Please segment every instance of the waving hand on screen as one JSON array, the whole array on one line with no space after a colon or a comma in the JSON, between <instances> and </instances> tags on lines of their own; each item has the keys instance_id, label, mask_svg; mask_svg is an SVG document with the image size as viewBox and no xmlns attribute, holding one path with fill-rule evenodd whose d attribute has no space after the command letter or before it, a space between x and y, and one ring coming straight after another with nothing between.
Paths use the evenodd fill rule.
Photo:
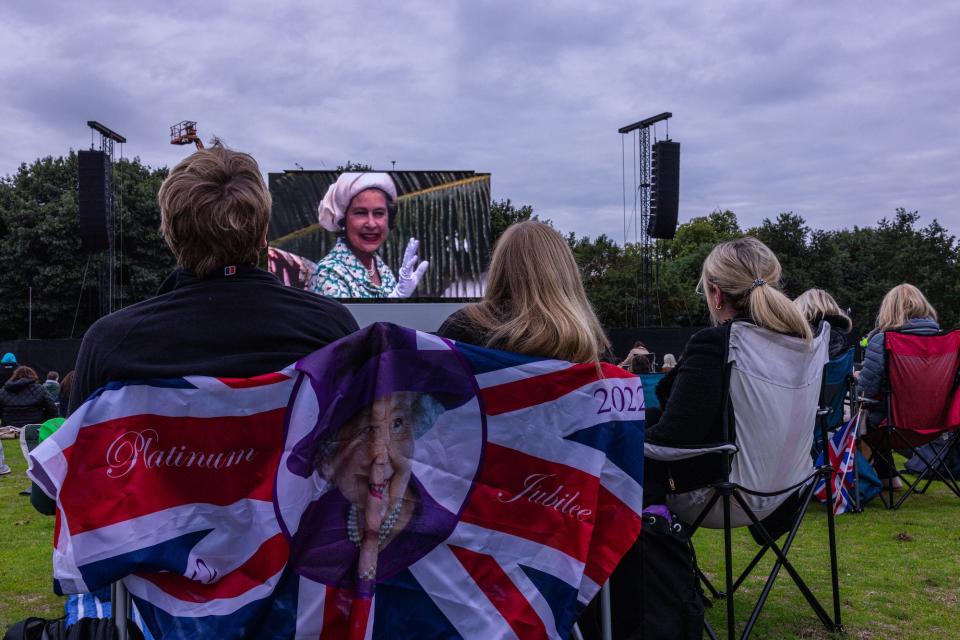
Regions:
<instances>
[{"instance_id":1,"label":"waving hand on screen","mask_svg":"<svg viewBox=\"0 0 960 640\"><path fill-rule=\"evenodd\" d=\"M398 284L388 297L395 298L406 298L411 296L429 266L429 261L423 261L418 263L418 258L417 251L419 246L419 242L416 238L411 238L405 250L400 270L398 276Z\"/></svg>"}]
</instances>

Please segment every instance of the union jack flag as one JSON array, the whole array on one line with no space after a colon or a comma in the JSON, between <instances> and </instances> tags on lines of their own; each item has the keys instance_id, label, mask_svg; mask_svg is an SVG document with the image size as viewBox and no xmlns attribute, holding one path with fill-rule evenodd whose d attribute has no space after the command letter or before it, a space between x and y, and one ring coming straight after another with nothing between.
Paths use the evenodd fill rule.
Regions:
<instances>
[{"instance_id":1,"label":"union jack flag","mask_svg":"<svg viewBox=\"0 0 960 640\"><path fill-rule=\"evenodd\" d=\"M831 475L834 514L839 515L856 505L852 494L856 482L854 469L856 449L856 438L860 415L859 411L845 424L835 431L828 441L829 463L833 471ZM822 502L826 502L826 483L821 478L815 488L814 495ZM816 462L816 466L820 466L825 462L822 451Z\"/></svg>"},{"instance_id":2,"label":"union jack flag","mask_svg":"<svg viewBox=\"0 0 960 640\"><path fill-rule=\"evenodd\" d=\"M91 397L60 429L31 453L31 476L58 503L53 564L57 593L87 592L123 579L151 633L158 638L567 638L580 611L591 600L641 532L644 410L640 380L614 366L580 365L480 348L380 323L332 344L280 372L249 379L197 377L109 384Z\"/></svg>"}]
</instances>

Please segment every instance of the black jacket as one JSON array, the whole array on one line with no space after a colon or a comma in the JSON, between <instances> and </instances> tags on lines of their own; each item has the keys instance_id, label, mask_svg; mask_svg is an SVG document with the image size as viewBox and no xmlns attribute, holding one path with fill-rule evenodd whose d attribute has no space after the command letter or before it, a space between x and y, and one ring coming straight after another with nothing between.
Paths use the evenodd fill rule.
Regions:
<instances>
[{"instance_id":1,"label":"black jacket","mask_svg":"<svg viewBox=\"0 0 960 640\"><path fill-rule=\"evenodd\" d=\"M726 366L726 353L731 323L701 330L691 337L675 367L662 380L656 390L663 412L658 422L647 429L645 439L648 443L676 447L699 446L724 442L723 413L728 386ZM667 487L676 491L697 487L722 477L724 470L724 459L718 454L675 462L665 463L647 459L645 466L645 502L663 502L663 492Z\"/></svg>"},{"instance_id":2,"label":"black jacket","mask_svg":"<svg viewBox=\"0 0 960 640\"><path fill-rule=\"evenodd\" d=\"M18 365L16 364L2 364L0 367L0 387L7 382Z\"/></svg>"},{"instance_id":3,"label":"black jacket","mask_svg":"<svg viewBox=\"0 0 960 640\"><path fill-rule=\"evenodd\" d=\"M38 424L50 418L59 416L56 405L40 384L28 378L21 378L15 381L7 381L0 390L0 421L4 425L9 425L20 427L29 424Z\"/></svg>"},{"instance_id":4,"label":"black jacket","mask_svg":"<svg viewBox=\"0 0 960 640\"><path fill-rule=\"evenodd\" d=\"M93 392L109 381L176 377L187 375L249 377L277 371L320 348L359 329L356 321L345 307L338 302L309 292L284 286L273 275L252 266L238 266L236 274L229 276L216 275L201 279L183 270L177 270L164 282L158 296L103 317L90 327L81 344L69 397L71 413ZM31 502L42 513L53 514L53 503L34 485Z\"/></svg>"},{"instance_id":5,"label":"black jacket","mask_svg":"<svg viewBox=\"0 0 960 640\"><path fill-rule=\"evenodd\" d=\"M239 266L234 276L215 275L200 279L183 270L176 270L162 286L158 296L101 318L85 334L78 356L70 396L70 413L94 391L109 381L196 375L234 377L250 377L279 370L306 355L358 329L356 322L347 309L340 303L313 293L284 286L273 275L252 266Z\"/></svg>"},{"instance_id":6,"label":"black jacket","mask_svg":"<svg viewBox=\"0 0 960 640\"><path fill-rule=\"evenodd\" d=\"M490 336L489 332L480 328L476 324L469 320L465 311L461 309L456 311L445 320L437 331L436 335L460 342L481 346L486 346Z\"/></svg>"},{"instance_id":7,"label":"black jacket","mask_svg":"<svg viewBox=\"0 0 960 640\"><path fill-rule=\"evenodd\" d=\"M810 323L815 335L818 330L822 321L826 321L831 327L830 339L828 345L829 357L833 359L847 351L853 346L851 338L852 322L847 318L842 316L830 315L816 318Z\"/></svg>"}]
</instances>

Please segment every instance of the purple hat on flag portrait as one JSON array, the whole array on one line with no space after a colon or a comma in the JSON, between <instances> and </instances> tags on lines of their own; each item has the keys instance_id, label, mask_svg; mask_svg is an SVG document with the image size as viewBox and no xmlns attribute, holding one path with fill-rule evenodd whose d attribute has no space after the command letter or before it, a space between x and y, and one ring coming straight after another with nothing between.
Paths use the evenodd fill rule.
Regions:
<instances>
[{"instance_id":1,"label":"purple hat on flag portrait","mask_svg":"<svg viewBox=\"0 0 960 640\"><path fill-rule=\"evenodd\" d=\"M407 568L449 537L473 485L486 435L474 374L459 352L443 339L380 322L324 348L296 363L301 376L288 409L284 451L279 465L274 502L280 525L290 544L290 567L298 574L326 585L363 591Z\"/></svg>"}]
</instances>

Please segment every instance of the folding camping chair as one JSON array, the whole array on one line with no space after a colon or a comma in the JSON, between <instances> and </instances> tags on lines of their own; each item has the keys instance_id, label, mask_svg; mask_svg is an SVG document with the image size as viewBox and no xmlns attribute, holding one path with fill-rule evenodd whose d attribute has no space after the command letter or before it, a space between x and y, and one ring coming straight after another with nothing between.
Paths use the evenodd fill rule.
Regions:
<instances>
[{"instance_id":1,"label":"folding camping chair","mask_svg":"<svg viewBox=\"0 0 960 640\"><path fill-rule=\"evenodd\" d=\"M646 409L660 409L660 404L655 392L656 387L666 374L662 373L641 373L639 376L642 385L644 398L644 405Z\"/></svg>"},{"instance_id":2,"label":"folding camping chair","mask_svg":"<svg viewBox=\"0 0 960 640\"><path fill-rule=\"evenodd\" d=\"M723 457L725 476L698 488L683 487L683 492L668 495L667 502L672 511L691 526L691 536L701 527L724 529L725 590L721 593L698 568L701 580L715 598L726 598L727 637L733 639L736 634L734 593L769 549L777 558L740 638L750 635L781 568L786 570L824 626L830 631L841 630L839 591L833 513L827 511L834 612L832 618L812 593L787 556L811 500L816 477L827 479L828 502L833 502L829 465L815 469L810 455L814 434L811 429L819 410L830 329L822 326L818 336L810 341L778 334L743 321L731 324L726 367L727 390L723 442L696 449L682 449L646 444L646 457L669 462L698 457ZM762 542L760 550L734 582L732 560L732 529L749 525ZM780 546L762 520L790 500L797 504L785 542ZM708 635L717 638L708 624Z\"/></svg>"},{"instance_id":3,"label":"folding camping chair","mask_svg":"<svg viewBox=\"0 0 960 640\"><path fill-rule=\"evenodd\" d=\"M907 449L923 463L923 469L907 487L898 500L894 501L892 481L885 495L879 494L887 509L898 509L913 492L924 494L934 479L939 478L956 495L960 498L960 484L947 467L941 464L957 444L960 425L960 396L957 392L957 378L960 373L960 329L943 334L924 336L889 331L883 334L888 388L884 389L880 400L860 399L867 408L884 402L887 418L880 424L868 429L861 437L871 448L871 461L876 459L880 450ZM917 448L948 433L948 443L931 457L924 456Z\"/></svg>"},{"instance_id":4,"label":"folding camping chair","mask_svg":"<svg viewBox=\"0 0 960 640\"><path fill-rule=\"evenodd\" d=\"M856 382L853 376L854 356L854 349L852 348L830 360L824 368L823 395L815 427L815 442L813 454L814 459L825 449L821 435L829 439L829 433L842 426L846 417L845 410L849 405L849 415L853 416L858 409L856 398ZM862 511L859 488L859 474L854 457L854 472L853 505L848 511L858 512ZM828 502L826 508L833 509Z\"/></svg>"}]
</instances>

